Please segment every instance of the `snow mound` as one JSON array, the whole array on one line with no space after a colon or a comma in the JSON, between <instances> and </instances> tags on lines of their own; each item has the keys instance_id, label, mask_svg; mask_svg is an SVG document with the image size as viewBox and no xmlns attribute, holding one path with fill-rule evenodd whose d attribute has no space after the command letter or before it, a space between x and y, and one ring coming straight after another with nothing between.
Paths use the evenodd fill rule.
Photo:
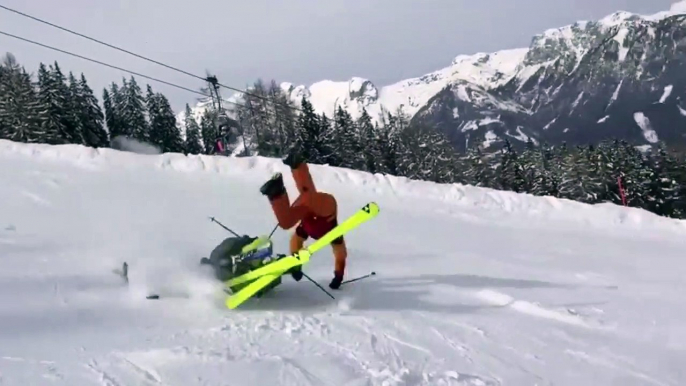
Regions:
<instances>
[{"instance_id":1,"label":"snow mound","mask_svg":"<svg viewBox=\"0 0 686 386\"><path fill-rule=\"evenodd\" d=\"M341 186L354 186L359 193L378 194L405 199L416 199L455 208L476 208L501 215L505 213L517 216L543 218L586 223L595 227L617 226L639 228L647 224L667 230L675 230L679 232L686 230L686 220L674 220L661 217L641 209L623 207L610 204L591 205L553 197L544 197L459 184L442 184L405 178L320 165L310 165L313 176L324 189L337 189ZM280 160L258 156L246 157L230 157L168 153L157 155L138 154L105 148L95 149L77 145L62 145L24 144L0 139L0 153L6 156L12 154L23 155L50 162L63 162L91 170L107 168L140 168L145 167L187 173L213 173L233 176L248 175L259 175L266 178L278 171L286 175L290 172Z\"/></svg>"}]
</instances>

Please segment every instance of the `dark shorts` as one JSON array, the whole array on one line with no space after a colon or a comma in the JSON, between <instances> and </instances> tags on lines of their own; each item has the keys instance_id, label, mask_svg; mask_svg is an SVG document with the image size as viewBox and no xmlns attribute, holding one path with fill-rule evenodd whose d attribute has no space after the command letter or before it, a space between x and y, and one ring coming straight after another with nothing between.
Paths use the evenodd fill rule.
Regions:
<instances>
[{"instance_id":1,"label":"dark shorts","mask_svg":"<svg viewBox=\"0 0 686 386\"><path fill-rule=\"evenodd\" d=\"M306 230L301 221L301 223L297 226L295 233L301 238L306 240L310 237L317 240L325 235L328 230L320 232L310 235ZM333 240L331 244L336 245L342 244L344 240L343 235ZM332 229L338 225L335 219L333 223L330 227Z\"/></svg>"}]
</instances>

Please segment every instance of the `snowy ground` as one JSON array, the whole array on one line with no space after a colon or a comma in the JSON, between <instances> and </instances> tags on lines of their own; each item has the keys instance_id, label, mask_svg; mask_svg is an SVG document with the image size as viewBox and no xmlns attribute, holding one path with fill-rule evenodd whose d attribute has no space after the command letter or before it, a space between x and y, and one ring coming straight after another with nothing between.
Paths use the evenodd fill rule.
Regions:
<instances>
[{"instance_id":1,"label":"snowy ground","mask_svg":"<svg viewBox=\"0 0 686 386\"><path fill-rule=\"evenodd\" d=\"M233 312L225 308L217 286L197 264L227 233L206 218L212 215L244 234L268 234L275 220L258 186L275 170L287 171L277 160L143 155L77 147L28 146L0 140L0 385L517 385L686 385L686 223L656 217L643 211L607 205L592 207L575 203L458 186L442 186L315 166L312 171L320 188L337 194L342 213L351 213L372 199L380 204L381 214L349 236L349 277L376 271L378 276L343 287L334 302L306 281L296 283L288 276L270 297L250 302ZM305 267L306 272L326 285L334 262L328 247ZM111 272L125 260L130 264L130 286ZM145 300L148 292L189 294L163 300ZM285 253L289 232L278 230L274 241ZM289 192L296 192L288 177Z\"/></svg>"}]
</instances>

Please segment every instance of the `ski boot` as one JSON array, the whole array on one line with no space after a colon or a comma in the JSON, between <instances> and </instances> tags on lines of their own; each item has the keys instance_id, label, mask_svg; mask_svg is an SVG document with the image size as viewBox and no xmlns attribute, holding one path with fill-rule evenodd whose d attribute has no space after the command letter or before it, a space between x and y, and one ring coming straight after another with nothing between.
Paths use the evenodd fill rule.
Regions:
<instances>
[{"instance_id":1,"label":"ski boot","mask_svg":"<svg viewBox=\"0 0 686 386\"><path fill-rule=\"evenodd\" d=\"M295 281L300 281L303 277L302 266L295 266L288 271L291 275Z\"/></svg>"},{"instance_id":2,"label":"ski boot","mask_svg":"<svg viewBox=\"0 0 686 386\"><path fill-rule=\"evenodd\" d=\"M334 272L334 277L330 283L329 286L330 288L335 290L339 289L342 283L343 279L343 274L341 273Z\"/></svg>"},{"instance_id":3,"label":"ski boot","mask_svg":"<svg viewBox=\"0 0 686 386\"><path fill-rule=\"evenodd\" d=\"M293 169L297 168L298 166L306 161L305 157L300 152L296 150L292 150L282 161L283 163Z\"/></svg>"},{"instance_id":4,"label":"ski boot","mask_svg":"<svg viewBox=\"0 0 686 386\"><path fill-rule=\"evenodd\" d=\"M277 172L272 177L272 178L263 184L260 189L260 192L271 200L287 192L286 191L283 181L283 177L281 173Z\"/></svg>"},{"instance_id":5,"label":"ski boot","mask_svg":"<svg viewBox=\"0 0 686 386\"><path fill-rule=\"evenodd\" d=\"M292 268L285 272L291 275L295 281L299 281L303 278L302 266L298 266L292 267ZM276 259L277 261L285 257L287 257L287 255L283 254L278 254Z\"/></svg>"}]
</instances>

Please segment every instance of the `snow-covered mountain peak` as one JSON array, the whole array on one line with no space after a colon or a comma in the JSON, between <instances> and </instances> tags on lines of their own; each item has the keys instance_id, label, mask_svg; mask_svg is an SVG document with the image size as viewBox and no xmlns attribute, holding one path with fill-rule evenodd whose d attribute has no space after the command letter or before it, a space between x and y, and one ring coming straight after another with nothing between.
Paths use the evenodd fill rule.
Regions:
<instances>
[{"instance_id":1,"label":"snow-covered mountain peak","mask_svg":"<svg viewBox=\"0 0 686 386\"><path fill-rule=\"evenodd\" d=\"M581 20L569 25L557 28L549 29L542 33L534 36L532 45L545 46L550 39L573 41L578 38L578 34L589 33L598 33L607 31L607 29L619 26L624 24L628 25L637 22L657 22L665 18L686 13L686 0L673 3L669 11L662 11L652 15L644 15L633 13L626 11L618 11L608 15L596 21Z\"/></svg>"},{"instance_id":2,"label":"snow-covered mountain peak","mask_svg":"<svg viewBox=\"0 0 686 386\"><path fill-rule=\"evenodd\" d=\"M645 18L652 21L658 21L665 18L678 15L686 15L686 0L682 0L676 2L671 5L670 10L666 11L659 12L655 14L650 16L646 16Z\"/></svg>"},{"instance_id":3,"label":"snow-covered mountain peak","mask_svg":"<svg viewBox=\"0 0 686 386\"><path fill-rule=\"evenodd\" d=\"M607 16L599 20L597 23L605 27L613 27L621 24L626 22L639 20L646 18L639 15L624 11L618 11Z\"/></svg>"},{"instance_id":4,"label":"snow-covered mountain peak","mask_svg":"<svg viewBox=\"0 0 686 386\"><path fill-rule=\"evenodd\" d=\"M282 82L280 85L281 89L287 94L290 95L293 100L300 100L304 97L308 99L311 97L311 93L306 87L301 85L297 86L289 82Z\"/></svg>"},{"instance_id":5,"label":"snow-covered mountain peak","mask_svg":"<svg viewBox=\"0 0 686 386\"><path fill-rule=\"evenodd\" d=\"M513 75L517 68L528 51L528 48L519 48L504 50L492 53L479 53L472 55L459 55L453 60L452 64L449 68L452 80L462 80L473 83L484 88L489 88L497 86L505 82L509 77Z\"/></svg>"},{"instance_id":6,"label":"snow-covered mountain peak","mask_svg":"<svg viewBox=\"0 0 686 386\"><path fill-rule=\"evenodd\" d=\"M370 80L363 78L357 77L353 77L348 83L348 92L350 99L357 99L364 103L369 103L376 100L378 97L378 91L374 84Z\"/></svg>"},{"instance_id":7,"label":"snow-covered mountain peak","mask_svg":"<svg viewBox=\"0 0 686 386\"><path fill-rule=\"evenodd\" d=\"M364 107L374 120L383 111L394 111L401 106L407 114L412 115L422 107L438 92L454 84L463 83L479 88L488 89L504 84L513 76L519 64L528 52L527 48L503 50L493 53L478 53L471 55L458 55L448 67L421 76L404 80L378 89L371 80L361 77L354 77L347 81L339 81L327 80L314 83L308 87L301 85L296 87L290 83L283 83L282 87L294 101L299 102L303 95L307 96L316 111L325 113L330 117L338 106L344 107L354 117L359 117Z\"/></svg>"},{"instance_id":8,"label":"snow-covered mountain peak","mask_svg":"<svg viewBox=\"0 0 686 386\"><path fill-rule=\"evenodd\" d=\"M618 11L608 15L596 21L578 21L572 24L557 28L552 28L534 36L529 50L519 69L517 78L526 81L528 77L543 67L556 66L556 71L562 71L569 74L575 71L585 55L595 48L597 44L610 34L621 48L620 61L623 61L628 50L624 44L625 39L648 24L656 23L668 17L686 13L686 0L684 0L672 5L670 10L657 13L653 15L642 15L625 11Z\"/></svg>"}]
</instances>

